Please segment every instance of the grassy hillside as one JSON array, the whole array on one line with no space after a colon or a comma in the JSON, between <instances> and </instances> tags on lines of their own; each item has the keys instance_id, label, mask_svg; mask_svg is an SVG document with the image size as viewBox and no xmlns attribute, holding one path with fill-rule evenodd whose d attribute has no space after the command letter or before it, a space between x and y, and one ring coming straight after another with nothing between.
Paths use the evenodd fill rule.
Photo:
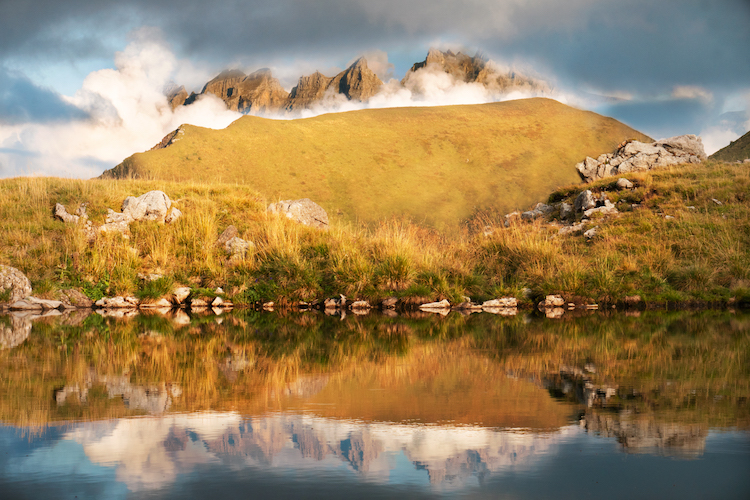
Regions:
<instances>
[{"instance_id":1,"label":"grassy hillside","mask_svg":"<svg viewBox=\"0 0 750 500\"><path fill-rule=\"evenodd\" d=\"M47 178L0 179L0 263L21 269L31 279L35 295L53 298L59 289L78 287L94 298L129 293L151 298L170 291L172 284L185 284L201 290L221 286L237 304L266 300L312 300L344 294L351 299L394 296L484 300L507 294L534 301L551 292L598 302L615 301L637 294L647 303L702 301L748 305L750 294L750 165L706 162L626 175L636 184L636 190L610 191L610 198L622 212L618 216L593 222L600 228L592 241L580 235L559 235L557 227L548 222L514 223L507 228L488 219L475 232L466 227L446 234L409 223L389 221L374 225L356 225L333 213L330 231L319 231L266 213L263 199L248 186L209 183L126 180L74 180ZM165 190L185 215L174 224L133 223L129 240L114 234L102 235L89 244L79 228L53 220L52 211L56 201L65 204L70 212L86 201L94 224L103 224L107 207L118 208L127 195L139 195L153 189ZM237 265L229 264L224 251L213 244L229 223L238 227L240 237L255 243L255 252ZM585 187L576 183L533 201L571 199ZM165 276L156 282L140 281L137 273L159 273ZM610 189L612 178L584 186L593 190Z\"/></svg>"},{"instance_id":2,"label":"grassy hillside","mask_svg":"<svg viewBox=\"0 0 750 500\"><path fill-rule=\"evenodd\" d=\"M715 160L731 162L736 161L741 161L750 158L750 131L735 141L733 141L727 146L714 153L710 158Z\"/></svg>"},{"instance_id":3,"label":"grassy hillside","mask_svg":"<svg viewBox=\"0 0 750 500\"><path fill-rule=\"evenodd\" d=\"M579 180L574 165L586 156L610 151L625 138L648 139L642 134L614 120L545 99L531 99L481 105L416 108L377 109L324 115L308 119L284 121L244 116L224 130L212 130L186 125L182 137L168 148L132 155L116 168L104 173L104 177L132 177L148 179L246 184L259 192L267 202L306 197L322 205L330 214L338 214L349 220L372 222L396 216L437 227L452 227L482 211L510 212L545 197L553 189Z\"/></svg>"}]
</instances>

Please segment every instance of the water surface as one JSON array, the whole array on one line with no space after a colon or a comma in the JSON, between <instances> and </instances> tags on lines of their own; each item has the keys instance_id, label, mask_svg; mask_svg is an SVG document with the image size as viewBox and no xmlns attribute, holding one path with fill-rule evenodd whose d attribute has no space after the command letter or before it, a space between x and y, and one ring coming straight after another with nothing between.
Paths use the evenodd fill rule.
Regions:
<instances>
[{"instance_id":1,"label":"water surface","mask_svg":"<svg viewBox=\"0 0 750 500\"><path fill-rule=\"evenodd\" d=\"M750 494L750 366L750 316L730 312L597 314L553 320L528 314L508 318L489 315L329 317L316 312L285 314L239 312L227 315L106 317L97 314L48 317L0 317L0 489L2 498L182 498L228 497L287 498L602 498L748 498Z\"/></svg>"}]
</instances>

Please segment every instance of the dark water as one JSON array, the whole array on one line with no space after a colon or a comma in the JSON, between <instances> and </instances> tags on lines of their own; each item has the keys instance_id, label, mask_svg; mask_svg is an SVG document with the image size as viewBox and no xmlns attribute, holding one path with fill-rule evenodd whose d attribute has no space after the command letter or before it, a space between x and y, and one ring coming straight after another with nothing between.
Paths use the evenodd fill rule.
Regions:
<instances>
[{"instance_id":1,"label":"dark water","mask_svg":"<svg viewBox=\"0 0 750 500\"><path fill-rule=\"evenodd\" d=\"M554 320L532 315L501 317L489 315L328 317L318 313L268 314L238 312L229 315L105 317L97 314L51 317L0 317L0 498L603 498L750 498L750 316L732 312L598 314Z\"/></svg>"}]
</instances>

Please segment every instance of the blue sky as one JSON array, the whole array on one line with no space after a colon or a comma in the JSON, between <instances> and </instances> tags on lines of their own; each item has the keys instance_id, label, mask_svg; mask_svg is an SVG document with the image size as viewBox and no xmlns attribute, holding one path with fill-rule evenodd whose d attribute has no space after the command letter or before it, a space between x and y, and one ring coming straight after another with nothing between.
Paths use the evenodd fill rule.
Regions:
<instances>
[{"instance_id":1,"label":"blue sky","mask_svg":"<svg viewBox=\"0 0 750 500\"><path fill-rule=\"evenodd\" d=\"M134 152L151 146L181 118L209 126L224 126L232 115L208 116L213 110L194 111L192 116L164 117L165 111L138 110L139 121L130 121L126 107L146 103L159 108L156 98L118 100L126 90L132 92L142 84L172 80L198 92L205 82L224 68L235 67L248 71L268 66L288 89L298 77L316 70L332 74L363 53L384 74L399 78L433 46L473 53L480 50L493 60L547 80L572 104L610 115L656 138L686 133L701 134L709 154L750 129L750 1L746 0L569 0L565 2L554 0L275 0L219 0L214 2L147 0L108 2L38 0L34 2L13 0L0 3L0 177L52 173L80 178L95 175Z\"/></svg>"}]
</instances>

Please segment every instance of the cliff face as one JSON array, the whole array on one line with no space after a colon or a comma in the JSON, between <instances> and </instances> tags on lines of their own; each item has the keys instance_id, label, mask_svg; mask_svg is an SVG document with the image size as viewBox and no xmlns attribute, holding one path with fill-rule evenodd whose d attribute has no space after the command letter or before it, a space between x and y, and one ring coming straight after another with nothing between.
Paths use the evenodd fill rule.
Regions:
<instances>
[{"instance_id":1,"label":"cliff face","mask_svg":"<svg viewBox=\"0 0 750 500\"><path fill-rule=\"evenodd\" d=\"M343 95L350 100L365 101L377 93L384 83L368 68L366 60L363 56L357 60L348 68L334 77L326 77L319 72L300 78L298 85L292 89L286 106L286 110L305 109L322 100L328 91Z\"/></svg>"},{"instance_id":2,"label":"cliff face","mask_svg":"<svg viewBox=\"0 0 750 500\"><path fill-rule=\"evenodd\" d=\"M278 80L273 78L269 69L264 68L248 75L238 70L228 70L221 73L205 85L202 94L210 93L215 95L224 101L227 105L228 109L244 113L255 111L261 112L268 111L275 111L281 108L288 98L288 94L281 86Z\"/></svg>"},{"instance_id":3,"label":"cliff face","mask_svg":"<svg viewBox=\"0 0 750 500\"><path fill-rule=\"evenodd\" d=\"M456 80L467 83L480 83L491 91L499 93L518 90L541 93L549 92L549 87L545 82L537 80L514 71L500 69L479 54L472 57L460 52L454 53L449 50L445 52L431 48L425 60L414 64L401 82L404 87L408 85L410 80L416 72L423 69L441 71L452 75Z\"/></svg>"}]
</instances>

